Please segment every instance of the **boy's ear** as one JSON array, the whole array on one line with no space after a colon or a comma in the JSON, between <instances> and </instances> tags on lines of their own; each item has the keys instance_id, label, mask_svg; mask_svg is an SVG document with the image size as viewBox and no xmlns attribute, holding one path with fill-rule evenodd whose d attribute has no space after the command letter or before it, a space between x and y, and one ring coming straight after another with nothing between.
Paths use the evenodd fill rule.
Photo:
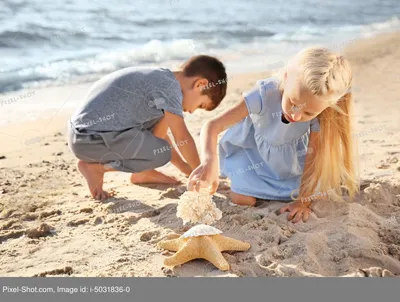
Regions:
<instances>
[{"instance_id":1,"label":"boy's ear","mask_svg":"<svg viewBox=\"0 0 400 302\"><path fill-rule=\"evenodd\" d=\"M194 86L195 89L199 89L200 91L206 89L206 86L207 88L209 82L208 81L206 78L200 78L195 81Z\"/></svg>"}]
</instances>

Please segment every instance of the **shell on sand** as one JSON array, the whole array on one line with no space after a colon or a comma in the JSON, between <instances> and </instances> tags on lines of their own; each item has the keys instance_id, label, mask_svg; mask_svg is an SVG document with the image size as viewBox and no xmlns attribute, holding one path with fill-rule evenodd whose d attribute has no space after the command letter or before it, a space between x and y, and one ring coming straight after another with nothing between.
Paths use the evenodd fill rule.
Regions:
<instances>
[{"instance_id":1,"label":"shell on sand","mask_svg":"<svg viewBox=\"0 0 400 302\"><path fill-rule=\"evenodd\" d=\"M213 235L221 234L223 232L222 231L214 227L207 225L201 224L193 227L183 234L181 237L182 238L196 237L200 236Z\"/></svg>"}]
</instances>

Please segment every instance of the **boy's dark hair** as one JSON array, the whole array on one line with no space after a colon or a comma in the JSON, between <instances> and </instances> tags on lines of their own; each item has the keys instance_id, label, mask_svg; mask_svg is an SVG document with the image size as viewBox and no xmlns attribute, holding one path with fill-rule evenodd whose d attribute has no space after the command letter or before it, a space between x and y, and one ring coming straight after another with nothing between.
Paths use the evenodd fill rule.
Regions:
<instances>
[{"instance_id":1,"label":"boy's dark hair","mask_svg":"<svg viewBox=\"0 0 400 302\"><path fill-rule=\"evenodd\" d=\"M182 70L185 77L193 77L197 76L208 79L209 84L203 88L202 93L204 95L208 95L212 101L213 107L205 109L209 111L216 109L215 108L219 105L226 94L227 84L227 76L224 64L220 61L217 58L205 55L199 55L191 58L182 66Z\"/></svg>"}]
</instances>

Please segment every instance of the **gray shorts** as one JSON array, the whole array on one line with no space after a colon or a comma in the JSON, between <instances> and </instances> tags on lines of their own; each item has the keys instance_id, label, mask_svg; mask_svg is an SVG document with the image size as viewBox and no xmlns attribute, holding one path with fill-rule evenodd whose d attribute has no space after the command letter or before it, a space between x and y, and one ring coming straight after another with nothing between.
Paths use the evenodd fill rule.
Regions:
<instances>
[{"instance_id":1,"label":"gray shorts","mask_svg":"<svg viewBox=\"0 0 400 302\"><path fill-rule=\"evenodd\" d=\"M70 149L77 158L83 161L102 164L107 168L125 172L135 173L160 167L168 163L171 159L171 148L167 141L154 136L150 130L144 130L133 128L119 132L90 132L74 128L69 122L68 124L68 144Z\"/></svg>"}]
</instances>

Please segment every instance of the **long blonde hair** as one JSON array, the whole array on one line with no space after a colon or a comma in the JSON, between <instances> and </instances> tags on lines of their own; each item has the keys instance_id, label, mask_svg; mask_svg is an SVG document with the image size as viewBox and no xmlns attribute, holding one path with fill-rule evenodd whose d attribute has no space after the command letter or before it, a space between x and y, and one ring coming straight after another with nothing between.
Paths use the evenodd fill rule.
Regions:
<instances>
[{"instance_id":1,"label":"long blonde hair","mask_svg":"<svg viewBox=\"0 0 400 302\"><path fill-rule=\"evenodd\" d=\"M312 94L327 99L330 105L317 116L320 126L320 131L318 135L319 143L319 149L314 152L312 164L308 167L313 171L304 171L299 192L299 197L306 197L311 196L317 192L331 192L330 197L334 200L343 201L341 188L345 187L351 200L359 190L359 179L355 157L358 148L353 140L352 130L353 102L351 90L352 80L352 74L350 64L343 56L336 54L325 48L311 47L303 50L294 57L294 61L299 69L302 84L309 89ZM283 91L285 80L284 75L286 68L279 73L281 91Z\"/></svg>"}]
</instances>

